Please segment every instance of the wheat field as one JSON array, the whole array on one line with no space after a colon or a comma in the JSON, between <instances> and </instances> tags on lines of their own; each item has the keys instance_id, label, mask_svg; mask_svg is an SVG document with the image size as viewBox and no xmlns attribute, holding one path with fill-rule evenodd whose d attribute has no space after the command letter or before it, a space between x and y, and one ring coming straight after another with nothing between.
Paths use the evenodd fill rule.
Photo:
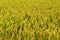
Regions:
<instances>
[{"instance_id":1,"label":"wheat field","mask_svg":"<svg viewBox=\"0 0 60 40\"><path fill-rule=\"evenodd\" d=\"M60 40L60 0L0 0L0 40Z\"/></svg>"}]
</instances>

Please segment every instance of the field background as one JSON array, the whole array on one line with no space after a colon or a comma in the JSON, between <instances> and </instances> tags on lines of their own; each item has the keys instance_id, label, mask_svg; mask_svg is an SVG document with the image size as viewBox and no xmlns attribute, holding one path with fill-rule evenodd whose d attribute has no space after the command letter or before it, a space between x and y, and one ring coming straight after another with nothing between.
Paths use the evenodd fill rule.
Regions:
<instances>
[{"instance_id":1,"label":"field background","mask_svg":"<svg viewBox=\"0 0 60 40\"><path fill-rule=\"evenodd\" d=\"M0 0L0 40L60 40L60 0Z\"/></svg>"}]
</instances>

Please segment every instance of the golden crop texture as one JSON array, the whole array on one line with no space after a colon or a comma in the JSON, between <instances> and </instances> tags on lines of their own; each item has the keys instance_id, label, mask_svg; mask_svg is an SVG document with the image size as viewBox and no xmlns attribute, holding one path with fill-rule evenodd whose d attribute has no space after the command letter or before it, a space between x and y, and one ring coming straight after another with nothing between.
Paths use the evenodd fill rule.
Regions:
<instances>
[{"instance_id":1,"label":"golden crop texture","mask_svg":"<svg viewBox=\"0 0 60 40\"><path fill-rule=\"evenodd\" d=\"M0 0L0 40L60 40L60 0Z\"/></svg>"}]
</instances>

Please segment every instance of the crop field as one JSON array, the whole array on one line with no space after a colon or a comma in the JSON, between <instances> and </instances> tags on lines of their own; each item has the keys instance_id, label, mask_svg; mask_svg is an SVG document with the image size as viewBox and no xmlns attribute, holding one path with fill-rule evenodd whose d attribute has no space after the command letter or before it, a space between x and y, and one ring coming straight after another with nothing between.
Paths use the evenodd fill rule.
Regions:
<instances>
[{"instance_id":1,"label":"crop field","mask_svg":"<svg viewBox=\"0 0 60 40\"><path fill-rule=\"evenodd\" d=\"M0 0L0 40L60 40L60 0Z\"/></svg>"}]
</instances>

